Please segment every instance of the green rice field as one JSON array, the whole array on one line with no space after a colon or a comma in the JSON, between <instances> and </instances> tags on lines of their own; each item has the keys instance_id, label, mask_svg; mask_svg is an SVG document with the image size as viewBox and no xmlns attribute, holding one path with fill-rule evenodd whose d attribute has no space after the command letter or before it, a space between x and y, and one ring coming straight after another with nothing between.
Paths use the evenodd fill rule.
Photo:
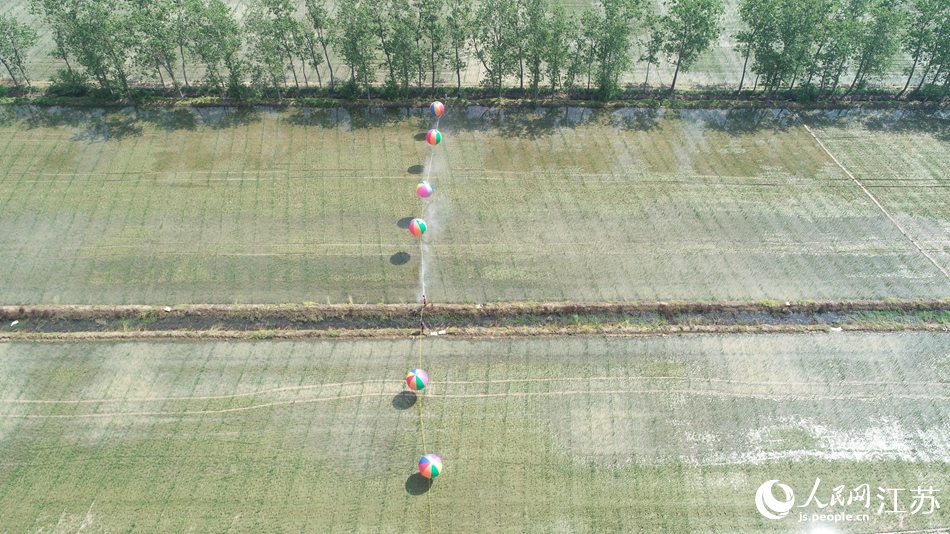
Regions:
<instances>
[{"instance_id":1,"label":"green rice field","mask_svg":"<svg viewBox=\"0 0 950 534\"><path fill-rule=\"evenodd\" d=\"M836 156L876 197L911 235L945 267L950 266L950 166L950 114L943 112L941 121L930 121L915 113L897 110L855 112L835 111L812 114L810 121L823 141Z\"/></svg>"},{"instance_id":2,"label":"green rice field","mask_svg":"<svg viewBox=\"0 0 950 534\"><path fill-rule=\"evenodd\" d=\"M432 150L421 138L432 122L419 109L191 108L106 110L22 107L0 108L0 302L8 304L127 304L333 302L408 302L421 297L420 273L431 299L456 302L571 300L575 301L864 298L928 298L949 296L950 210L946 204L947 117L918 113L895 119L893 127L877 127L872 113L842 117L804 116L827 145L932 254L929 259L841 169L793 116L781 110L676 110L559 108L503 109L452 106L439 125L446 139ZM405 229L410 217L424 216L430 228L421 243ZM437 192L423 204L412 189L422 177L432 181ZM922 180L923 188L898 188L893 180Z\"/></svg>"},{"instance_id":3,"label":"green rice field","mask_svg":"<svg viewBox=\"0 0 950 534\"><path fill-rule=\"evenodd\" d=\"M325 342L0 344L0 532L921 532L947 526L950 449L950 336L924 334L800 335L474 341L431 339L419 341ZM767 519L756 511L755 491L772 479L793 489L796 507L784 519ZM423 451L441 455L445 471L430 485L418 476L415 465ZM405 372L421 362L430 375L430 386L416 398L405 388ZM860 520L798 522L801 514L852 514ZM940 509L932 509L917 489L930 487ZM854 490L867 483L866 500L847 503Z\"/></svg>"}]
</instances>

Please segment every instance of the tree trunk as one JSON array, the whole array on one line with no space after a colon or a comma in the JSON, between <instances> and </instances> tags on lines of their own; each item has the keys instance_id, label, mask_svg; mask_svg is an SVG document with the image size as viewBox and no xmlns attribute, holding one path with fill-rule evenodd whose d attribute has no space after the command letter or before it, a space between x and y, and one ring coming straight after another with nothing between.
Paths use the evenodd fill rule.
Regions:
<instances>
[{"instance_id":1,"label":"tree trunk","mask_svg":"<svg viewBox=\"0 0 950 534\"><path fill-rule=\"evenodd\" d=\"M812 64L817 64L818 58L826 42L822 42L819 46L813 58ZM808 78L806 82L806 85L811 83L814 74L814 70L810 70Z\"/></svg>"},{"instance_id":2,"label":"tree trunk","mask_svg":"<svg viewBox=\"0 0 950 534\"><path fill-rule=\"evenodd\" d=\"M519 85L519 89L523 92L524 69L524 64L522 56L522 52L519 48L519 79L520 77Z\"/></svg>"},{"instance_id":3,"label":"tree trunk","mask_svg":"<svg viewBox=\"0 0 950 534\"><path fill-rule=\"evenodd\" d=\"M461 85L460 70L459 64L460 66L460 61L459 48L457 45L455 48L456 63L457 83L457 90L460 96Z\"/></svg>"},{"instance_id":4,"label":"tree trunk","mask_svg":"<svg viewBox=\"0 0 950 534\"><path fill-rule=\"evenodd\" d=\"M863 78L864 60L862 60L859 66L855 76L849 88L846 92L846 94L850 94L857 84L859 80Z\"/></svg>"},{"instance_id":5,"label":"tree trunk","mask_svg":"<svg viewBox=\"0 0 950 534\"><path fill-rule=\"evenodd\" d=\"M383 31L381 30L377 33L377 37L380 38L382 49L386 57L386 62L389 71L390 79L396 80L392 63L391 56L389 52L386 40ZM379 17L378 13L374 13L376 16L376 23L378 27L382 24L381 18Z\"/></svg>"},{"instance_id":6,"label":"tree trunk","mask_svg":"<svg viewBox=\"0 0 950 534\"><path fill-rule=\"evenodd\" d=\"M920 92L931 67L935 54L932 54L931 57L918 85L917 86L915 91L918 93Z\"/></svg>"},{"instance_id":7,"label":"tree trunk","mask_svg":"<svg viewBox=\"0 0 950 534\"><path fill-rule=\"evenodd\" d=\"M430 64L432 69L431 74L432 74L431 81L431 88L434 89L436 80L436 70L434 42L430 41Z\"/></svg>"},{"instance_id":8,"label":"tree trunk","mask_svg":"<svg viewBox=\"0 0 950 534\"><path fill-rule=\"evenodd\" d=\"M166 85L163 78L161 70L162 68L159 62L157 60L156 62L156 66L157 74L159 75L161 84L162 84L164 90L166 87Z\"/></svg>"},{"instance_id":9,"label":"tree trunk","mask_svg":"<svg viewBox=\"0 0 950 534\"><path fill-rule=\"evenodd\" d=\"M67 71L72 74L71 66L68 60L68 55L64 47L57 43L57 47L60 56L64 61L67 67Z\"/></svg>"},{"instance_id":10,"label":"tree trunk","mask_svg":"<svg viewBox=\"0 0 950 534\"><path fill-rule=\"evenodd\" d=\"M13 50L16 63L19 67L20 74L22 79L24 80L24 84L28 87L30 86L30 82L28 78L25 70L23 67L23 62L18 48L14 48Z\"/></svg>"},{"instance_id":11,"label":"tree trunk","mask_svg":"<svg viewBox=\"0 0 950 534\"><path fill-rule=\"evenodd\" d=\"M15 85L15 89L19 89L20 85L8 63L5 58L0 58L0 63L2 63L8 72L12 79Z\"/></svg>"},{"instance_id":12,"label":"tree trunk","mask_svg":"<svg viewBox=\"0 0 950 534\"><path fill-rule=\"evenodd\" d=\"M902 90L898 93L897 97L900 98L906 91L909 86L910 82L915 70L918 61L919 53L919 48L918 51L915 55L914 61L912 65L912 68L909 74L905 85Z\"/></svg>"},{"instance_id":13,"label":"tree trunk","mask_svg":"<svg viewBox=\"0 0 950 534\"><path fill-rule=\"evenodd\" d=\"M540 64L536 58L535 60L534 73L532 74L533 78L534 98L537 101L539 93L540 77L539 71L540 69Z\"/></svg>"},{"instance_id":14,"label":"tree trunk","mask_svg":"<svg viewBox=\"0 0 950 534\"><path fill-rule=\"evenodd\" d=\"M751 54L751 44L747 48L747 53L746 53L739 85L738 90L741 93L747 66L748 60Z\"/></svg>"},{"instance_id":15,"label":"tree trunk","mask_svg":"<svg viewBox=\"0 0 950 534\"><path fill-rule=\"evenodd\" d=\"M166 70L169 74L174 87L179 93L180 97L184 97L182 90L178 84L173 72L172 65L167 61L162 64L165 66ZM164 81L163 84L164 87Z\"/></svg>"},{"instance_id":16,"label":"tree trunk","mask_svg":"<svg viewBox=\"0 0 950 534\"><path fill-rule=\"evenodd\" d=\"M859 79L861 75L861 69L859 66L859 69L856 73L855 77L853 78L852 82L849 87L846 91L845 93L846 95L851 93L857 84Z\"/></svg>"},{"instance_id":17,"label":"tree trunk","mask_svg":"<svg viewBox=\"0 0 950 534\"><path fill-rule=\"evenodd\" d=\"M680 66L681 58L681 53L678 57L676 66L673 79L671 86L670 91L672 94L674 92Z\"/></svg>"},{"instance_id":18,"label":"tree trunk","mask_svg":"<svg viewBox=\"0 0 950 534\"><path fill-rule=\"evenodd\" d=\"M322 89L322 81L321 76L319 70L317 59L317 55L314 47L312 38L308 36L307 38L307 48L309 49L313 67L318 77L318 86ZM308 79L307 81L306 77L306 71L304 66L305 82L306 80L309 87ZM303 64L304 60L305 59L301 58Z\"/></svg>"},{"instance_id":19,"label":"tree trunk","mask_svg":"<svg viewBox=\"0 0 950 534\"><path fill-rule=\"evenodd\" d=\"M396 80L395 76L390 55L385 46L385 40L381 41L384 43L383 49L386 59L390 76L390 79Z\"/></svg>"},{"instance_id":20,"label":"tree trunk","mask_svg":"<svg viewBox=\"0 0 950 534\"><path fill-rule=\"evenodd\" d=\"M299 83L294 64L294 60L288 49L288 56L289 62L295 82L295 86L298 90L299 88Z\"/></svg>"},{"instance_id":21,"label":"tree trunk","mask_svg":"<svg viewBox=\"0 0 950 534\"><path fill-rule=\"evenodd\" d=\"M185 57L183 49L183 45L180 41L179 46L181 59L183 76L184 81L186 87L189 87L189 82L187 76L185 62Z\"/></svg>"},{"instance_id":22,"label":"tree trunk","mask_svg":"<svg viewBox=\"0 0 950 534\"><path fill-rule=\"evenodd\" d=\"M830 91L833 94L836 90L840 82L840 79L844 70L846 60L842 60L839 64L837 69L835 73L835 77L834 82Z\"/></svg>"},{"instance_id":23,"label":"tree trunk","mask_svg":"<svg viewBox=\"0 0 950 534\"><path fill-rule=\"evenodd\" d=\"M305 86L309 88L309 82L308 77L306 71L306 64L305 59L301 56L301 61L302 73L305 80Z\"/></svg>"},{"instance_id":24,"label":"tree trunk","mask_svg":"<svg viewBox=\"0 0 950 534\"><path fill-rule=\"evenodd\" d=\"M334 83L332 67L328 54L326 44L321 41L321 44L323 48L327 63L330 76L330 85L332 91L334 88Z\"/></svg>"}]
</instances>

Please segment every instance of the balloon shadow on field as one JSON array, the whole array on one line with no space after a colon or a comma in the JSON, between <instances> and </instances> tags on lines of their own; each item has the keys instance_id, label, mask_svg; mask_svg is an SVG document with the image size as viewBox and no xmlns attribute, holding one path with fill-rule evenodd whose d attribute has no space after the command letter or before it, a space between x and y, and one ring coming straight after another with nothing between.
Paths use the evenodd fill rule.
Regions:
<instances>
[{"instance_id":1,"label":"balloon shadow on field","mask_svg":"<svg viewBox=\"0 0 950 534\"><path fill-rule=\"evenodd\" d=\"M407 171L409 174L418 175L423 174L425 169L424 165L413 165L408 168Z\"/></svg>"},{"instance_id":2,"label":"balloon shadow on field","mask_svg":"<svg viewBox=\"0 0 950 534\"><path fill-rule=\"evenodd\" d=\"M405 488L408 494L416 496L426 494L431 487L432 483L431 479L424 477L419 473L415 473L406 479Z\"/></svg>"},{"instance_id":3,"label":"balloon shadow on field","mask_svg":"<svg viewBox=\"0 0 950 534\"><path fill-rule=\"evenodd\" d=\"M390 256L390 264L397 266L403 265L409 262L411 258L411 254L404 252L399 252Z\"/></svg>"},{"instance_id":4,"label":"balloon shadow on field","mask_svg":"<svg viewBox=\"0 0 950 534\"><path fill-rule=\"evenodd\" d=\"M417 400L417 394L412 391L402 391L392 398L392 406L398 410L405 410L414 406Z\"/></svg>"},{"instance_id":5,"label":"balloon shadow on field","mask_svg":"<svg viewBox=\"0 0 950 534\"><path fill-rule=\"evenodd\" d=\"M422 132L424 133L419 133L415 135L414 135L413 139L416 141L425 141L426 139L427 132Z\"/></svg>"},{"instance_id":6,"label":"balloon shadow on field","mask_svg":"<svg viewBox=\"0 0 950 534\"><path fill-rule=\"evenodd\" d=\"M413 217L405 217L397 221L397 227L401 228L402 229L408 229L412 220L415 218Z\"/></svg>"}]
</instances>

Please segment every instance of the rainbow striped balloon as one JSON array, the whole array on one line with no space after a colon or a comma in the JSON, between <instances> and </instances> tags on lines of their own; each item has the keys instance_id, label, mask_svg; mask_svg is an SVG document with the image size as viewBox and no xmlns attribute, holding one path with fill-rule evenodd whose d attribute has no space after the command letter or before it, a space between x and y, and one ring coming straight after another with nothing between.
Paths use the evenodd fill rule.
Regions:
<instances>
[{"instance_id":1,"label":"rainbow striped balloon","mask_svg":"<svg viewBox=\"0 0 950 534\"><path fill-rule=\"evenodd\" d=\"M440 143L442 139L442 135L437 129L432 129L427 132L426 136L426 140L429 144L434 146Z\"/></svg>"},{"instance_id":2,"label":"rainbow striped balloon","mask_svg":"<svg viewBox=\"0 0 950 534\"><path fill-rule=\"evenodd\" d=\"M420 459L419 464L420 473L425 477L431 479L435 478L442 472L443 468L441 459L436 454L427 454Z\"/></svg>"},{"instance_id":3,"label":"rainbow striped balloon","mask_svg":"<svg viewBox=\"0 0 950 534\"><path fill-rule=\"evenodd\" d=\"M441 102L435 101L430 104L429 111L432 115L436 117L440 117L444 114L445 108Z\"/></svg>"},{"instance_id":4,"label":"rainbow striped balloon","mask_svg":"<svg viewBox=\"0 0 950 534\"><path fill-rule=\"evenodd\" d=\"M412 235L417 237L421 237L425 232L427 230L427 226L424 220L417 218L410 221L409 230Z\"/></svg>"},{"instance_id":5,"label":"rainbow striped balloon","mask_svg":"<svg viewBox=\"0 0 950 534\"><path fill-rule=\"evenodd\" d=\"M418 391L425 388L428 382L428 375L424 370L415 368L410 370L406 378L406 381L409 388L414 391Z\"/></svg>"},{"instance_id":6,"label":"rainbow striped balloon","mask_svg":"<svg viewBox=\"0 0 950 534\"><path fill-rule=\"evenodd\" d=\"M432 184L424 180L420 181L416 187L416 192L418 196L424 198L428 198L433 192L433 188Z\"/></svg>"}]
</instances>

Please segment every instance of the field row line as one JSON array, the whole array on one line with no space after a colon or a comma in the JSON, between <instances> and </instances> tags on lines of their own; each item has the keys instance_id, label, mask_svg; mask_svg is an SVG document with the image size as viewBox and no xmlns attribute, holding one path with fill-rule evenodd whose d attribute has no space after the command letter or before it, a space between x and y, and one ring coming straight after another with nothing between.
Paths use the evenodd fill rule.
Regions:
<instances>
[{"instance_id":1,"label":"field row line","mask_svg":"<svg viewBox=\"0 0 950 534\"><path fill-rule=\"evenodd\" d=\"M815 140L826 153L861 189L898 229L936 268L940 270L949 281L950 279L950 272L936 261L908 232L887 210L865 186L856 178L828 148L809 126L802 121L796 112L793 116L802 124L805 129Z\"/></svg>"},{"instance_id":2,"label":"field row line","mask_svg":"<svg viewBox=\"0 0 950 534\"><path fill-rule=\"evenodd\" d=\"M593 390L542 392L518 392L471 394L432 394L427 396L431 399L463 399L523 397L539 397L585 395L632 395L655 394L677 394L726 398L743 398L765 400L819 401L836 400L933 400L950 401L950 395L916 394L848 394L826 395L765 394L732 392L665 389L641 389L639 390ZM363 393L320 398L279 401L242 407L215 410L131 412L121 412L57 415L3 414L0 418L17 419L76 419L141 416L154 416L158 417L208 415L242 412L271 407L301 405L321 402L392 396L392 391L383 393Z\"/></svg>"},{"instance_id":3,"label":"field row line","mask_svg":"<svg viewBox=\"0 0 950 534\"><path fill-rule=\"evenodd\" d=\"M216 174L233 175L284 175L280 177L286 179L297 177L285 176L292 173L325 175L329 173L343 173L364 174L353 176L339 176L339 178L358 179L378 179L405 180L405 173L393 174L383 174L380 170L353 168L321 168L283 168L275 170L189 170L97 172L40 173L25 171L7 171L4 176L92 177L105 176L152 176L159 177L171 175L212 175ZM558 170L534 170L514 171L475 169L452 169L451 174L455 177L462 177L496 181L505 179L486 175L510 175L518 177L529 175L538 176L537 180L552 176L560 177L564 176L590 178L616 178L619 173L587 173ZM764 180L761 176L692 174L688 173L669 173L643 172L634 176L668 176L680 178L692 178L714 180L726 178L752 180ZM6 180L1 183L53 183L49 180ZM208 181L236 181L244 178L209 178ZM755 185L790 185L784 182L763 182ZM828 181L848 181L843 178L828 177ZM656 180L666 184L672 181ZM102 180L106 182L119 180ZM624 177L630 174L619 174Z\"/></svg>"},{"instance_id":4,"label":"field row line","mask_svg":"<svg viewBox=\"0 0 950 534\"><path fill-rule=\"evenodd\" d=\"M334 257L366 257L377 256L381 257L390 256L389 252L352 254L342 253L317 253L313 251L302 251L300 252L246 253L182 252L157 252L150 257L173 257L202 256L211 258L234 257L282 257L305 256ZM874 249L874 254L860 251L854 251L850 252L836 248L828 251L802 250L781 250L765 248L748 249L736 249L707 250L716 254L755 253L766 253L771 254L782 253L786 255L803 256L822 256L830 252L840 255L845 255L857 257L876 257L883 253L900 254L904 251L897 249ZM49 257L48 260L102 260L110 258L126 258L126 254L108 254ZM551 248L528 244L524 246L514 245L498 246L506 252L529 252L534 248L540 249ZM629 251L603 250L598 254L620 256L629 255ZM559 251L558 255L571 254L586 254L586 252L573 250ZM657 256L668 249L662 248L648 251L653 256ZM452 248L461 247L472 248L478 245L451 245L444 248ZM393 244L390 246L398 248L403 245Z\"/></svg>"},{"instance_id":5,"label":"field row line","mask_svg":"<svg viewBox=\"0 0 950 534\"><path fill-rule=\"evenodd\" d=\"M0 399L0 403L23 404L73 404L119 402L157 402L180 401L222 400L257 396L290 391L299 391L333 387L346 387L393 383L398 381L387 379L380 379L355 382L346 382L282 387L250 392L224 395L178 397L140 397L58 400ZM572 382L585 381L590 382L619 380L632 381L671 380L707 383L732 384L750 386L825 386L829 384L817 384L812 381L797 382L773 381L749 381L725 379L672 376L628 376L622 377L603 376L599 377L534 378L460 381L451 380L438 382L442 384L459 385L486 385L499 384ZM836 386L884 386L889 385L933 387L949 386L943 382L913 382L865 381L839 381L832 384Z\"/></svg>"},{"instance_id":6,"label":"field row line","mask_svg":"<svg viewBox=\"0 0 950 534\"><path fill-rule=\"evenodd\" d=\"M656 252L671 249L678 251L697 251L741 253L769 253L782 252L808 254L812 255L824 251L815 251L816 247L828 247L837 253L851 252L855 254L870 250L876 253L901 253L904 249L876 244L843 244L839 241L803 241L792 244L774 243L756 247L733 247L715 246L715 244L735 244L732 240L713 240L697 241L685 240L671 244L648 241L637 241L624 243L629 246L639 245L650 246ZM209 243L201 245L192 241L186 245L207 248L202 251L154 250L154 246L146 243L113 245L89 245L77 247L74 251L110 249L135 249L146 248L159 256L235 256L239 257L258 256L264 257L277 256L311 255L320 247L343 247L378 248L403 247L403 243L381 243L376 246L363 243L291 243L278 245L289 247L313 247L309 250L277 252L218 252L208 249L216 247L230 248L229 244ZM484 243L474 243L428 244L435 249L483 249L487 247L511 251L523 251L533 248L548 250L553 247L586 248L608 247L608 243L579 242L575 243L508 243L504 244ZM61 260L76 259L94 259L106 257L125 257L122 253L87 255L61 255L51 259ZM627 250L602 250L602 254L621 255L630 254ZM950 240L927 240L934 245L950 244ZM373 253L367 252L360 255L385 255L389 252ZM325 253L321 255L352 255L342 253L334 254ZM580 251L566 250L567 254Z\"/></svg>"}]
</instances>

